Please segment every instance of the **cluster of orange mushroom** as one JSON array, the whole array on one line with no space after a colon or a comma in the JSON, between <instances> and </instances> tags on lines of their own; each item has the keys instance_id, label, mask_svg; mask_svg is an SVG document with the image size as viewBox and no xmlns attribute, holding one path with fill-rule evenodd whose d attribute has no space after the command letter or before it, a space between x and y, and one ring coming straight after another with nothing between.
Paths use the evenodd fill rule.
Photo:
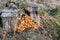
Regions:
<instances>
[{"instance_id":1,"label":"cluster of orange mushroom","mask_svg":"<svg viewBox=\"0 0 60 40\"><path fill-rule=\"evenodd\" d=\"M32 20L30 16L26 15L25 17L21 17L23 18L21 19L19 24L17 28L18 30L22 31L26 29L27 28L32 28L37 29L39 26Z\"/></svg>"}]
</instances>

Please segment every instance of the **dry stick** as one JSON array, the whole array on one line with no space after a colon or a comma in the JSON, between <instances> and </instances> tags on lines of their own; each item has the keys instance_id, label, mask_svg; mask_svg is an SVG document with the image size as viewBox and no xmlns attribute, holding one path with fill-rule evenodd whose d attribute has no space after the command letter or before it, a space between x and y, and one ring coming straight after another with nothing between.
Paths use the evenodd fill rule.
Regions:
<instances>
[{"instance_id":1,"label":"dry stick","mask_svg":"<svg viewBox=\"0 0 60 40\"><path fill-rule=\"evenodd\" d=\"M5 40L5 27L3 22L3 35L2 33L3 39L1 40ZM1 18L3 19L5 18ZM3 20L3 21L4 21L5 20Z\"/></svg>"},{"instance_id":2,"label":"dry stick","mask_svg":"<svg viewBox=\"0 0 60 40\"><path fill-rule=\"evenodd\" d=\"M4 40L4 37L2 32L3 39L1 40ZM3 33L4 31L4 26L3 28Z\"/></svg>"},{"instance_id":3,"label":"dry stick","mask_svg":"<svg viewBox=\"0 0 60 40\"><path fill-rule=\"evenodd\" d=\"M3 34L3 40L5 39L5 35L3 32L2 36ZM2 31L4 32L4 30Z\"/></svg>"},{"instance_id":4,"label":"dry stick","mask_svg":"<svg viewBox=\"0 0 60 40\"><path fill-rule=\"evenodd\" d=\"M14 33L13 31L14 35L13 38L15 39L13 40L17 40L15 38L15 33L17 25L16 24L16 17L18 16L14 17L13 21L14 19Z\"/></svg>"},{"instance_id":5,"label":"dry stick","mask_svg":"<svg viewBox=\"0 0 60 40\"><path fill-rule=\"evenodd\" d=\"M13 35L14 40L15 40L15 35L16 27L15 18L15 16L13 20L14 22L14 33L13 31L14 37Z\"/></svg>"},{"instance_id":6,"label":"dry stick","mask_svg":"<svg viewBox=\"0 0 60 40\"><path fill-rule=\"evenodd\" d=\"M3 40L7 39L6 38L7 31L6 33L5 28L3 28L3 32L2 37L3 35Z\"/></svg>"}]
</instances>

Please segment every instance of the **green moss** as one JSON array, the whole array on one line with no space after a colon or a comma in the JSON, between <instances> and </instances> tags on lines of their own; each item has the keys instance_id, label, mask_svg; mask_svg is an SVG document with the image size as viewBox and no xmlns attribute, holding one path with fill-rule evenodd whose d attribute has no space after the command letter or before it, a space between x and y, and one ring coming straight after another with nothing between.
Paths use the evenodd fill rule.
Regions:
<instances>
[{"instance_id":1,"label":"green moss","mask_svg":"<svg viewBox=\"0 0 60 40\"><path fill-rule=\"evenodd\" d=\"M55 38L56 38L60 36L56 33L58 32L53 32L52 36Z\"/></svg>"},{"instance_id":2,"label":"green moss","mask_svg":"<svg viewBox=\"0 0 60 40\"><path fill-rule=\"evenodd\" d=\"M57 15L58 9L59 8L55 8L47 10L48 14L52 16L53 16Z\"/></svg>"},{"instance_id":3,"label":"green moss","mask_svg":"<svg viewBox=\"0 0 60 40\"><path fill-rule=\"evenodd\" d=\"M60 23L58 22L56 22L56 26L54 27L60 28Z\"/></svg>"}]
</instances>

